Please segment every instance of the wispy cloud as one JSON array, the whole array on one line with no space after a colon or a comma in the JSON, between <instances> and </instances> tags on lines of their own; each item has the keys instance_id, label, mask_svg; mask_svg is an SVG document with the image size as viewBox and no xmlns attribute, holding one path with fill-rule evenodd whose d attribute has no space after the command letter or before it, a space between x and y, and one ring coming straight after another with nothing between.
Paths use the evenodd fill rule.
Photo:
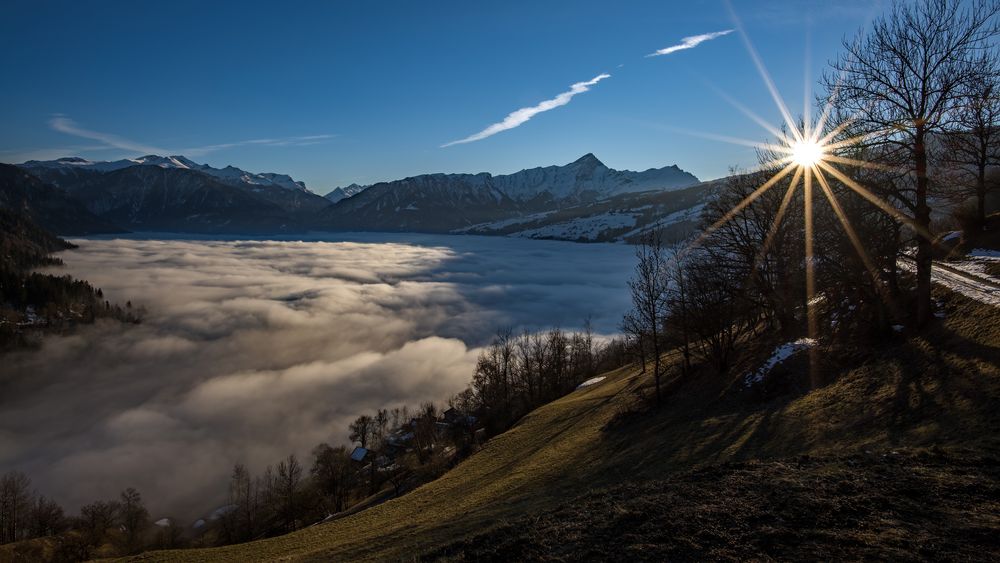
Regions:
<instances>
[{"instance_id":1,"label":"wispy cloud","mask_svg":"<svg viewBox=\"0 0 1000 563\"><path fill-rule=\"evenodd\" d=\"M256 145L260 146L279 147L294 146L298 147L316 145L337 136L329 133L322 135L314 135L274 138L254 139L234 142L181 149L181 153L188 156L201 156L208 153L236 147Z\"/></svg>"},{"instance_id":2,"label":"wispy cloud","mask_svg":"<svg viewBox=\"0 0 1000 563\"><path fill-rule=\"evenodd\" d=\"M652 57L666 55L679 51L693 48L702 43L728 34L735 30L730 29L728 30L719 31L682 38L681 43L655 51L646 57Z\"/></svg>"},{"instance_id":3,"label":"wispy cloud","mask_svg":"<svg viewBox=\"0 0 1000 563\"><path fill-rule=\"evenodd\" d=\"M177 149L166 148L152 145L128 139L114 134L95 131L82 127L70 118L62 115L56 115L49 120L50 127L57 131L75 136L100 142L104 145L91 150L113 148L128 151L133 153L166 155L177 154L194 157L201 156L221 150L245 146L267 146L274 147L297 146L310 146L333 138L337 135L327 134L272 138L263 138Z\"/></svg>"},{"instance_id":4,"label":"wispy cloud","mask_svg":"<svg viewBox=\"0 0 1000 563\"><path fill-rule=\"evenodd\" d=\"M514 128L524 123L540 113L568 104L571 99L578 94L589 91L590 87L612 75L604 73L597 76L590 81L574 83L569 90L562 93L551 99L546 100L534 106L522 108L510 113L500 122L491 125L481 131L463 139L441 145L442 148L460 144L468 143L484 139L500 132Z\"/></svg>"},{"instance_id":5,"label":"wispy cloud","mask_svg":"<svg viewBox=\"0 0 1000 563\"><path fill-rule=\"evenodd\" d=\"M70 118L63 116L55 116L49 120L49 124L54 130L71 135L101 142L108 146L124 150L146 154L169 154L169 150L134 141L112 134L95 131L83 128Z\"/></svg>"}]
</instances>

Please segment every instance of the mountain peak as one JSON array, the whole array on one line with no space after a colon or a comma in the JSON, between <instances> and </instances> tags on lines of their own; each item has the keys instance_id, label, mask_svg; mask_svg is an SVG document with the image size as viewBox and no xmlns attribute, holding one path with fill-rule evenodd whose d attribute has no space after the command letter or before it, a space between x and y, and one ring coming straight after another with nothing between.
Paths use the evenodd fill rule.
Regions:
<instances>
[{"instance_id":1,"label":"mountain peak","mask_svg":"<svg viewBox=\"0 0 1000 563\"><path fill-rule=\"evenodd\" d=\"M572 163L571 164L577 165L600 166L605 166L593 153L587 153Z\"/></svg>"}]
</instances>

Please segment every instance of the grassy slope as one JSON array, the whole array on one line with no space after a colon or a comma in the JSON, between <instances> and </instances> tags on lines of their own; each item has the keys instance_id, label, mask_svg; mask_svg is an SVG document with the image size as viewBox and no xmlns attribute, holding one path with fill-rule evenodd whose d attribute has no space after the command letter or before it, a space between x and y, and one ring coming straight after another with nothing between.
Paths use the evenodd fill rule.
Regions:
<instances>
[{"instance_id":1,"label":"grassy slope","mask_svg":"<svg viewBox=\"0 0 1000 563\"><path fill-rule=\"evenodd\" d=\"M802 382L805 365L792 363L785 373L801 390L768 399L734 390L734 378L674 386L665 409L614 421L637 387L648 387L649 382L628 367L608 374L601 384L576 392L530 414L516 428L490 441L481 451L438 480L411 493L350 517L276 538L224 548L143 554L142 561L202 560L207 561L391 559L410 558L518 518L553 509L588 490L646 479L666 479L680 470L743 459L781 459L805 454L817 456L891 448L940 446L983 452L998 452L1000 420L1000 310L983 306L957 295L943 293L947 317L940 326L875 352L837 353L821 359L821 366L840 366L821 375L832 383L810 390Z\"/></svg>"},{"instance_id":2,"label":"grassy slope","mask_svg":"<svg viewBox=\"0 0 1000 563\"><path fill-rule=\"evenodd\" d=\"M419 557L423 560L494 562L511 561L771 561L997 561L1000 549L1000 458L969 453L901 449L883 453L791 458L786 460L731 462L678 473L664 480L648 480L592 491L553 510L507 522L472 537L465 537Z\"/></svg>"}]
</instances>

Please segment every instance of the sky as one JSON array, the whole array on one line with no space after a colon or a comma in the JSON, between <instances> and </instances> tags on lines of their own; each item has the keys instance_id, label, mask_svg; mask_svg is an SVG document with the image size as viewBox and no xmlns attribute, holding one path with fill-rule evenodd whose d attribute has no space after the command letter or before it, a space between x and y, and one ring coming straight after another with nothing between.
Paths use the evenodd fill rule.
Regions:
<instances>
[{"instance_id":1,"label":"sky","mask_svg":"<svg viewBox=\"0 0 1000 563\"><path fill-rule=\"evenodd\" d=\"M675 164L704 180L725 176L730 167L754 165L754 149L700 136L698 132L765 142L768 133L726 99L734 99L773 124L781 117L747 50L744 37L753 44L794 114L799 115L829 61L839 55L842 38L852 36L884 8L878 0L752 0L619 1L387 2L78 2L15 0L6 2L0 24L0 65L5 81L0 93L0 162L78 156L101 161L168 151L219 167L230 164L255 172L287 172L320 194L350 183L366 184L434 172L511 172L532 167L567 163L590 151L611 168L641 170Z\"/></svg>"}]
</instances>

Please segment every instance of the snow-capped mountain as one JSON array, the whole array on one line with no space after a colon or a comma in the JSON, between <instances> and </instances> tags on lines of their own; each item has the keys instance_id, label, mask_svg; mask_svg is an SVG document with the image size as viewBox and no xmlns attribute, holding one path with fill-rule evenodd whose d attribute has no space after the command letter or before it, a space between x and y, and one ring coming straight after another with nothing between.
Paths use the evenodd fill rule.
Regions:
<instances>
[{"instance_id":1,"label":"snow-capped mountain","mask_svg":"<svg viewBox=\"0 0 1000 563\"><path fill-rule=\"evenodd\" d=\"M702 192L697 178L674 165L640 172L610 169L590 153L568 164L527 169L511 174L427 174L366 186L354 184L334 189L323 198L308 190L305 185L284 174L250 172L231 166L216 168L179 156L147 156L110 162L92 161L76 157L22 163L20 168L61 192L98 218L125 229L143 231L258 233L327 230L446 232L602 241L629 240L647 228L687 230L696 218Z\"/></svg>"},{"instance_id":2,"label":"snow-capped mountain","mask_svg":"<svg viewBox=\"0 0 1000 563\"><path fill-rule=\"evenodd\" d=\"M220 169L197 163L184 156L150 156L109 162L99 162L73 157L50 161L30 161L19 165L20 169L59 189L95 215L124 229L143 231L157 230L183 232L282 232L307 230L317 212L332 204L286 174L252 173L230 166Z\"/></svg>"},{"instance_id":3,"label":"snow-capped mountain","mask_svg":"<svg viewBox=\"0 0 1000 563\"><path fill-rule=\"evenodd\" d=\"M364 186L353 183L345 187L338 187L323 196L334 204L344 199L354 196L368 188L370 186Z\"/></svg>"},{"instance_id":4,"label":"snow-capped mountain","mask_svg":"<svg viewBox=\"0 0 1000 563\"><path fill-rule=\"evenodd\" d=\"M509 197L517 201L527 201L540 196L550 197L554 200L570 200L576 202L608 197L625 193L653 190L672 190L696 184L699 179L675 165L657 169L652 168L642 172L624 170L620 171L609 168L590 152L577 160L564 166L551 166L528 169L508 175L493 176L493 184Z\"/></svg>"},{"instance_id":5,"label":"snow-capped mountain","mask_svg":"<svg viewBox=\"0 0 1000 563\"><path fill-rule=\"evenodd\" d=\"M254 188L262 186L274 186L290 190L309 192L305 184L284 174L268 173L252 173L230 165L220 169L204 164L197 163L186 157L178 155L168 156L149 155L141 157L111 161L92 161L78 157L67 157L49 161L40 161L34 160L21 163L19 167L51 177L53 171L90 170L100 172L110 172L134 166L153 166L165 168L196 170L217 178L223 182L238 187Z\"/></svg>"},{"instance_id":6,"label":"snow-capped mountain","mask_svg":"<svg viewBox=\"0 0 1000 563\"><path fill-rule=\"evenodd\" d=\"M592 154L588 154L564 166L553 166L529 169L507 175L475 174L429 174L388 182L377 183L346 199L342 198L320 213L320 227L341 230L407 230L445 232L531 213L553 211L626 194L649 191L671 191L698 184L698 178L674 166L638 172L611 170Z\"/></svg>"}]
</instances>

